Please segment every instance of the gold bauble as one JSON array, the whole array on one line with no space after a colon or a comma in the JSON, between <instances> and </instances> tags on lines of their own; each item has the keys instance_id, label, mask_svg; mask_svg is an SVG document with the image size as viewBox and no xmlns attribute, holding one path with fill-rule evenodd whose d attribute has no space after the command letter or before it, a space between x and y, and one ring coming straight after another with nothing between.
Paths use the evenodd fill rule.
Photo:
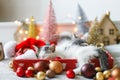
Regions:
<instances>
[{"instance_id":1,"label":"gold bauble","mask_svg":"<svg viewBox=\"0 0 120 80\"><path fill-rule=\"evenodd\" d=\"M46 74L44 72L40 71L39 73L38 71L36 78L37 76L37 80L44 80L46 76Z\"/></svg>"},{"instance_id":2,"label":"gold bauble","mask_svg":"<svg viewBox=\"0 0 120 80\"><path fill-rule=\"evenodd\" d=\"M8 64L10 68L13 68L13 61L10 61L9 64Z\"/></svg>"},{"instance_id":3,"label":"gold bauble","mask_svg":"<svg viewBox=\"0 0 120 80\"><path fill-rule=\"evenodd\" d=\"M34 72L34 68L32 67L28 67L27 70L33 70Z\"/></svg>"},{"instance_id":4,"label":"gold bauble","mask_svg":"<svg viewBox=\"0 0 120 80\"><path fill-rule=\"evenodd\" d=\"M62 73L63 69L62 63L58 61L51 61L49 65L50 70L52 70L57 74L58 74Z\"/></svg>"},{"instance_id":5,"label":"gold bauble","mask_svg":"<svg viewBox=\"0 0 120 80\"><path fill-rule=\"evenodd\" d=\"M99 71L100 73L101 69L100 67L96 67L95 69L98 73Z\"/></svg>"},{"instance_id":6,"label":"gold bauble","mask_svg":"<svg viewBox=\"0 0 120 80\"><path fill-rule=\"evenodd\" d=\"M107 70L103 72L103 74L106 79L110 77L111 73L111 71L109 70Z\"/></svg>"},{"instance_id":7,"label":"gold bauble","mask_svg":"<svg viewBox=\"0 0 120 80\"><path fill-rule=\"evenodd\" d=\"M96 80L104 80L104 77L102 72L97 72L96 75Z\"/></svg>"}]
</instances>

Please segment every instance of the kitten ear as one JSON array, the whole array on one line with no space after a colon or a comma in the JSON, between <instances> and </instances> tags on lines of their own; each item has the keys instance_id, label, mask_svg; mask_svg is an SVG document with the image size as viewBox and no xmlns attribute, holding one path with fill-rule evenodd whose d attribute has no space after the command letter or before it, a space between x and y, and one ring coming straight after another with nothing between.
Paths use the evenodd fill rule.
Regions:
<instances>
[{"instance_id":1,"label":"kitten ear","mask_svg":"<svg viewBox=\"0 0 120 80\"><path fill-rule=\"evenodd\" d=\"M73 38L78 38L78 35L75 33L73 33Z\"/></svg>"}]
</instances>

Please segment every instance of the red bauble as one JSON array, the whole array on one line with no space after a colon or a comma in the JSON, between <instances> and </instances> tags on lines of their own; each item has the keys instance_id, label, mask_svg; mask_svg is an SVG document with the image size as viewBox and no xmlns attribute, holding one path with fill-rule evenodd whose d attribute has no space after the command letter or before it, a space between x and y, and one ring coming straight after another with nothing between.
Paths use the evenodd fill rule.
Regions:
<instances>
[{"instance_id":1,"label":"red bauble","mask_svg":"<svg viewBox=\"0 0 120 80\"><path fill-rule=\"evenodd\" d=\"M72 70L67 70L66 72L66 76L69 78L74 78L75 76L75 72Z\"/></svg>"},{"instance_id":2,"label":"red bauble","mask_svg":"<svg viewBox=\"0 0 120 80\"><path fill-rule=\"evenodd\" d=\"M81 69L81 73L84 77L89 78L93 78L94 77L96 73L94 65L87 63L89 64L84 64Z\"/></svg>"},{"instance_id":3,"label":"red bauble","mask_svg":"<svg viewBox=\"0 0 120 80\"><path fill-rule=\"evenodd\" d=\"M111 76L114 77L120 77L120 68L114 68L111 72Z\"/></svg>"},{"instance_id":4,"label":"red bauble","mask_svg":"<svg viewBox=\"0 0 120 80\"><path fill-rule=\"evenodd\" d=\"M115 77L111 77L109 78L107 79L109 80L115 80Z\"/></svg>"},{"instance_id":5,"label":"red bauble","mask_svg":"<svg viewBox=\"0 0 120 80\"><path fill-rule=\"evenodd\" d=\"M61 59L61 57L56 57L53 59L57 60Z\"/></svg>"},{"instance_id":6,"label":"red bauble","mask_svg":"<svg viewBox=\"0 0 120 80\"><path fill-rule=\"evenodd\" d=\"M36 62L34 65L34 68L35 72L43 71L44 72L47 70L48 66L46 62L44 61L38 61L40 62Z\"/></svg>"},{"instance_id":7,"label":"red bauble","mask_svg":"<svg viewBox=\"0 0 120 80\"><path fill-rule=\"evenodd\" d=\"M21 66L17 68L16 72L17 76L22 77L25 75L25 71L24 67Z\"/></svg>"},{"instance_id":8,"label":"red bauble","mask_svg":"<svg viewBox=\"0 0 120 80\"><path fill-rule=\"evenodd\" d=\"M32 77L34 73L33 70L26 70L25 72L25 76L28 77Z\"/></svg>"}]
</instances>

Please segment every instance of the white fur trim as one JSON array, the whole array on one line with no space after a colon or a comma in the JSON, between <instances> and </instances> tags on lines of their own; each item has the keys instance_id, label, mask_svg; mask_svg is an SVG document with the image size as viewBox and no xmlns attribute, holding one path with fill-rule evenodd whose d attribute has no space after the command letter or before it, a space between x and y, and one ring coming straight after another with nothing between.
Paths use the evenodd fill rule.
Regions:
<instances>
[{"instance_id":1,"label":"white fur trim","mask_svg":"<svg viewBox=\"0 0 120 80\"><path fill-rule=\"evenodd\" d=\"M5 59L6 58L10 58L14 56L15 54L15 48L17 44L17 42L15 41L11 41L7 42L4 46Z\"/></svg>"},{"instance_id":2,"label":"white fur trim","mask_svg":"<svg viewBox=\"0 0 120 80\"><path fill-rule=\"evenodd\" d=\"M36 54L33 50L28 50L23 54L21 55L16 57L15 59L37 59Z\"/></svg>"}]
</instances>

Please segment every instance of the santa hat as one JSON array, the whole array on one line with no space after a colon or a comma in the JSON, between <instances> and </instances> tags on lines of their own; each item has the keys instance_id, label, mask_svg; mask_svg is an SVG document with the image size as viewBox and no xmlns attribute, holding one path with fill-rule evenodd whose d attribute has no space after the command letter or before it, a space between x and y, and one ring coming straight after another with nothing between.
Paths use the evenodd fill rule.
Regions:
<instances>
[{"instance_id":1,"label":"santa hat","mask_svg":"<svg viewBox=\"0 0 120 80\"><path fill-rule=\"evenodd\" d=\"M35 51L35 50L34 46L38 47L38 48L45 45L45 42L41 40L37 40L33 38L28 38L28 39L21 42L19 44L15 41L10 41L5 44L4 47L5 58L10 58L14 56L15 56L16 52L18 52L20 49L23 50L26 48L27 48L31 49Z\"/></svg>"},{"instance_id":2,"label":"santa hat","mask_svg":"<svg viewBox=\"0 0 120 80\"><path fill-rule=\"evenodd\" d=\"M23 41L16 46L15 51L17 52L19 49L24 50L25 48L29 48L34 50L34 46L37 46L38 48L45 45L45 42L41 40L37 40L33 38L28 38L27 40Z\"/></svg>"}]
</instances>

